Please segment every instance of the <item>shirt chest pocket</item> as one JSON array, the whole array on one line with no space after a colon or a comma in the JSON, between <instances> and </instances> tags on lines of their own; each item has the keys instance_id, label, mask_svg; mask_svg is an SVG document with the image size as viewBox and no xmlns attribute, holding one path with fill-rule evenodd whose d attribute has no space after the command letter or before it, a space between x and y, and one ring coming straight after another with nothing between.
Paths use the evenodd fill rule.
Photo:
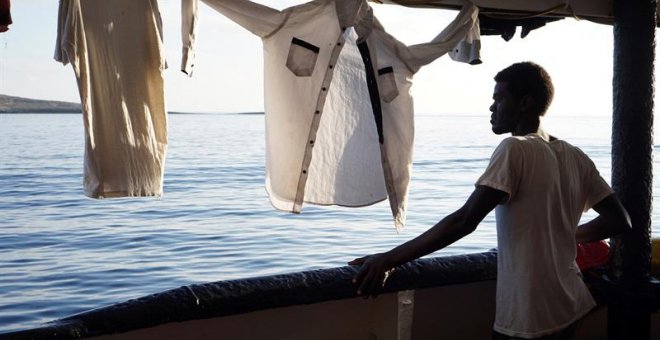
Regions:
<instances>
[{"instance_id":1,"label":"shirt chest pocket","mask_svg":"<svg viewBox=\"0 0 660 340\"><path fill-rule=\"evenodd\" d=\"M381 98L384 102L389 103L397 97L399 93L394 74L392 67L386 67L378 70L378 85Z\"/></svg>"},{"instance_id":2,"label":"shirt chest pocket","mask_svg":"<svg viewBox=\"0 0 660 340\"><path fill-rule=\"evenodd\" d=\"M302 40L294 37L291 42L287 58L286 67L297 76L302 77L308 77L312 75L319 53L319 47Z\"/></svg>"}]
</instances>

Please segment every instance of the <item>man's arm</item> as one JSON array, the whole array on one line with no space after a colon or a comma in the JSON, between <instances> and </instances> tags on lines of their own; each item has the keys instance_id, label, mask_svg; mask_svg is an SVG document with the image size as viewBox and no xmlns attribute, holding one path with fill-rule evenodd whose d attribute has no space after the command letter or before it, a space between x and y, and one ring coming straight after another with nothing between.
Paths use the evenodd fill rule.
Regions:
<instances>
[{"instance_id":1,"label":"man's arm","mask_svg":"<svg viewBox=\"0 0 660 340\"><path fill-rule=\"evenodd\" d=\"M598 241L627 231L632 227L630 218L627 212L615 194L611 194L597 203L593 208L600 216L582 225L578 226L576 234L576 241L580 243Z\"/></svg>"},{"instance_id":2,"label":"man's arm","mask_svg":"<svg viewBox=\"0 0 660 340\"><path fill-rule=\"evenodd\" d=\"M496 207L506 196L505 192L485 186L477 186L464 205L458 210L442 219L434 226L419 236L387 252L359 258L348 263L352 265L362 265L353 281L358 287L358 294L373 295L381 288L388 273L392 268L445 247L473 232L486 215Z\"/></svg>"}]
</instances>

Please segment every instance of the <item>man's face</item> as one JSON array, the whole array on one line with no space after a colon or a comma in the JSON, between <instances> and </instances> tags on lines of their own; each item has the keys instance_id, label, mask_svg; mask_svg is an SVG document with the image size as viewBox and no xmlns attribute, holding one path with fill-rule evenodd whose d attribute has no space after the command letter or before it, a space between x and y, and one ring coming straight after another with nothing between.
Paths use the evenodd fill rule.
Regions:
<instances>
[{"instance_id":1,"label":"man's face","mask_svg":"<svg viewBox=\"0 0 660 340\"><path fill-rule=\"evenodd\" d=\"M507 82L497 82L494 89L493 98L493 104L490 106L492 131L496 134L513 133L518 125L521 116L520 101L511 94L507 89Z\"/></svg>"}]
</instances>

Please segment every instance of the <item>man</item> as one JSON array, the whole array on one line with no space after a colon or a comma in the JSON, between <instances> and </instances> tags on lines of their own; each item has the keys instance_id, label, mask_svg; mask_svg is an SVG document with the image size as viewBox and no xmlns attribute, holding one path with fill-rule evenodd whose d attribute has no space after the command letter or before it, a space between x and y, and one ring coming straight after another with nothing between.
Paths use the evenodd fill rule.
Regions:
<instances>
[{"instance_id":1,"label":"man","mask_svg":"<svg viewBox=\"0 0 660 340\"><path fill-rule=\"evenodd\" d=\"M612 190L600 176L593 163L582 151L566 142L549 135L540 128L540 120L549 107L554 91L550 77L542 67L530 62L514 64L498 73L495 78L496 84L490 109L492 129L495 134L512 133L496 149L485 172L476 182L475 189L461 208L439 221L435 226L416 238L386 252L353 260L349 264L361 266L354 280L360 295L374 295L381 286L392 268L440 249L471 233L491 210L496 209L496 221L498 238L498 274L496 300L496 312L493 339L539 338L570 339L577 321L594 307L595 303L582 279L575 261L577 242L589 242L606 238L631 229L630 218ZM592 208L600 215L596 218L578 227L582 212Z\"/></svg>"}]
</instances>

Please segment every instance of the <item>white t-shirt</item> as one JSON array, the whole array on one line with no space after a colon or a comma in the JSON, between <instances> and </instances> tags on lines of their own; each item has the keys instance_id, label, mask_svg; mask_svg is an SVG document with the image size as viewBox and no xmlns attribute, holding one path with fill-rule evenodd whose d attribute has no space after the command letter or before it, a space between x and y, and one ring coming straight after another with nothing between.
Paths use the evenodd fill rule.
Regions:
<instances>
[{"instance_id":1,"label":"white t-shirt","mask_svg":"<svg viewBox=\"0 0 660 340\"><path fill-rule=\"evenodd\" d=\"M508 196L507 200L496 207L496 219L498 238L498 275L497 284L495 330L506 335L527 338L537 337L556 332L570 325L594 307L595 303L581 277L580 272L575 262L576 250L575 232L582 213L613 192L599 174L592 161L579 149L564 141L558 140L549 142L534 133L523 137L510 137L503 140L492 155L489 166L476 184L490 187L506 192Z\"/></svg>"}]
</instances>

